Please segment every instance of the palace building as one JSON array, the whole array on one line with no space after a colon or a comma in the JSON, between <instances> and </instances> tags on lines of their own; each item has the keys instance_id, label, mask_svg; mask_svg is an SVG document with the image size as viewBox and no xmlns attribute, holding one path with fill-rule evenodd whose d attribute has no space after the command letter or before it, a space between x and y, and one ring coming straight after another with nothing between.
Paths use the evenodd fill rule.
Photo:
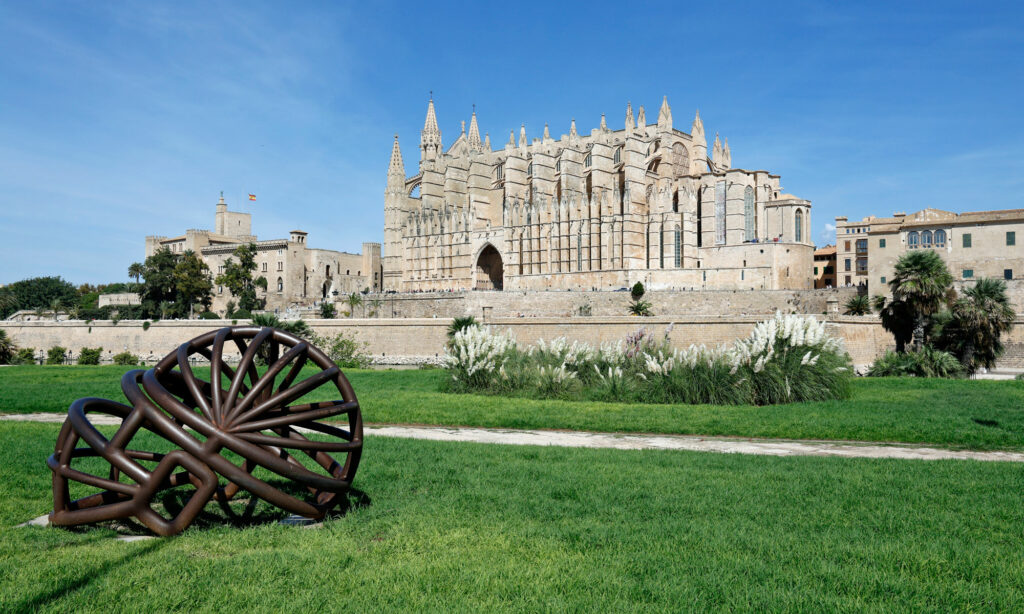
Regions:
<instances>
[{"instance_id":1,"label":"palace building","mask_svg":"<svg viewBox=\"0 0 1024 614\"><path fill-rule=\"evenodd\" d=\"M468 290L618 289L640 281L652 289L803 289L812 287L811 202L783 192L778 174L732 167L730 145L716 135L709 155L703 123L698 111L688 134L675 128L667 99L663 100L655 122L648 124L642 105L636 117L627 103L624 128L610 130L604 116L590 134L580 134L573 119L568 133L553 139L546 124L542 136L528 141L525 125L501 148L493 150L488 134L482 138L475 110L456 140L445 149L432 98L420 138L418 168L407 177L397 134L394 141L385 190L385 235L382 249L383 287L384 291Z\"/></svg>"},{"instance_id":2,"label":"palace building","mask_svg":"<svg viewBox=\"0 0 1024 614\"><path fill-rule=\"evenodd\" d=\"M256 249L254 277L264 277L268 281L266 290L258 290L259 297L265 300L265 309L272 311L312 305L325 300L333 301L349 293L380 290L380 243L362 243L363 252L359 254L307 247L307 232L292 230L287 238L260 240L251 232L251 213L230 211L222 195L216 206L214 230L189 229L182 235L173 237L147 236L145 242L146 258L163 248L179 254L189 250L195 252L208 266L214 279L224 271L225 262L230 259L239 245L253 243ZM226 288L214 285L213 311L223 311L229 300L237 300Z\"/></svg>"}]
</instances>

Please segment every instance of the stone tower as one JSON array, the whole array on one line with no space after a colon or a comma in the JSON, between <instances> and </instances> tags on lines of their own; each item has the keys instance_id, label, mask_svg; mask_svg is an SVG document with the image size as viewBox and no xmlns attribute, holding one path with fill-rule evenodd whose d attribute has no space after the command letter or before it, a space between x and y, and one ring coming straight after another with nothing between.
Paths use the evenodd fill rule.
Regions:
<instances>
[{"instance_id":1,"label":"stone tower","mask_svg":"<svg viewBox=\"0 0 1024 614\"><path fill-rule=\"evenodd\" d=\"M382 258L382 290L397 290L401 279L402 249L402 232L403 206L406 200L405 187L405 171L397 133L393 145L388 171L385 193L385 233ZM433 108L431 103L431 116Z\"/></svg>"}]
</instances>

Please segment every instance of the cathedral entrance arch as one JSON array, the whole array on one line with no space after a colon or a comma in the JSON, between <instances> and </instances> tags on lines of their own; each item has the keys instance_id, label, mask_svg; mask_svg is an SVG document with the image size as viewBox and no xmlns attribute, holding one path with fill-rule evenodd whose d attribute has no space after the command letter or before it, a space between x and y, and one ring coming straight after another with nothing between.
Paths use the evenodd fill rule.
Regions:
<instances>
[{"instance_id":1,"label":"cathedral entrance arch","mask_svg":"<svg viewBox=\"0 0 1024 614\"><path fill-rule=\"evenodd\" d=\"M476 283L475 288L478 290L503 290L503 262L499 252L494 246L488 243L483 248L479 253L476 262Z\"/></svg>"}]
</instances>

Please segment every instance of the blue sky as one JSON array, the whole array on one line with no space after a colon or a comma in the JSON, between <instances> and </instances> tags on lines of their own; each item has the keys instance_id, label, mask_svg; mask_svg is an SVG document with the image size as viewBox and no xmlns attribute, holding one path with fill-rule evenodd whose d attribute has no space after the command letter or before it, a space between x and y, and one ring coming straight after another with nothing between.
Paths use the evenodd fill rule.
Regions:
<instances>
[{"instance_id":1,"label":"blue sky","mask_svg":"<svg viewBox=\"0 0 1024 614\"><path fill-rule=\"evenodd\" d=\"M445 143L451 144L475 103L481 126L498 146L524 122L531 139L549 122L553 136L565 133L573 116L582 132L595 128L604 112L612 129L621 127L627 100L646 107L652 121L663 95L668 95L676 126L687 130L698 107L711 140L716 131L729 138L735 166L781 173L784 189L813 201L814 239L824 245L833 219L933 207L955 211L1024 208L1024 3L921 2L671 3L298 3L248 2L4 2L0 12L0 284L36 275L61 275L74 283L124 281L128 264L143 258L144 236L212 226L213 206L221 189L231 205L254 213L254 231L263 238L279 238L295 227L307 230L310 246L353 251L382 237L384 186L393 133L399 133L408 172L414 169L429 90L433 91ZM257 193L256 203L243 202L247 192Z\"/></svg>"}]
</instances>

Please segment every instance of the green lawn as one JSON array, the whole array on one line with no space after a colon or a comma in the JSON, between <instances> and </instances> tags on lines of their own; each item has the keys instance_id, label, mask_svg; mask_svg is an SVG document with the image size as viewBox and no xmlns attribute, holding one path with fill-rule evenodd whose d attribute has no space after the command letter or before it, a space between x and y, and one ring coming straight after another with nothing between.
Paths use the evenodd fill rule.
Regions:
<instances>
[{"instance_id":1,"label":"green lawn","mask_svg":"<svg viewBox=\"0 0 1024 614\"><path fill-rule=\"evenodd\" d=\"M1024 468L1014 463L763 457L659 451L618 451L444 443L369 437L355 484L372 502L314 531L271 524L241 529L213 523L173 538L130 543L112 541L109 530L16 529L11 526L50 509L50 475L44 463L59 428L55 425L0 423L0 518L0 612L165 611L595 611L1021 611L1024 607L1024 506L1020 505Z\"/></svg>"},{"instance_id":2,"label":"green lawn","mask_svg":"<svg viewBox=\"0 0 1024 614\"><path fill-rule=\"evenodd\" d=\"M806 439L833 439L875 441L896 441L978 449L1024 449L1024 382L862 378L854 380L852 399L771 406L699 406L574 402L439 393L444 371L346 371L359 397L367 423L459 425L493 427L591 430L598 431L668 433ZM100 396L122 401L118 380L125 367L58 367L30 366L0 368L0 413L62 412L79 396Z\"/></svg>"}]
</instances>

